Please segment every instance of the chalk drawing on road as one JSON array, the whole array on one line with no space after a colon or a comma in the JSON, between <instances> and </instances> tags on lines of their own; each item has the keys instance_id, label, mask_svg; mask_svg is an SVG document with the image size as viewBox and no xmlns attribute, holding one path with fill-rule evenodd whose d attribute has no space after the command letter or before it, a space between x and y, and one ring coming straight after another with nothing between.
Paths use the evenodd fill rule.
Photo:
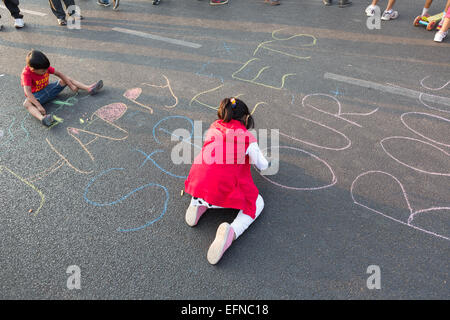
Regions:
<instances>
[{"instance_id":1,"label":"chalk drawing on road","mask_svg":"<svg viewBox=\"0 0 450 320\"><path fill-rule=\"evenodd\" d=\"M449 85L450 85L450 81L446 82L443 86L434 88L427 86L424 84L425 80L429 79L432 76L428 76L424 78L420 81L421 86L426 89L432 91L439 91L445 88Z\"/></svg>"},{"instance_id":2,"label":"chalk drawing on road","mask_svg":"<svg viewBox=\"0 0 450 320\"><path fill-rule=\"evenodd\" d=\"M284 189L294 190L301 191L312 191L324 189L329 188L333 186L337 183L337 178L331 166L324 160L315 155L314 154L302 149L288 146L273 146L263 150L261 150L267 152L272 149L276 148L281 149L287 149L297 151L305 154L312 158L323 165L331 175L331 180L329 183L322 186L314 187L295 187L282 184L274 181L267 176L262 174L258 171L262 177L271 183L275 185Z\"/></svg>"},{"instance_id":3,"label":"chalk drawing on road","mask_svg":"<svg viewBox=\"0 0 450 320\"><path fill-rule=\"evenodd\" d=\"M140 88L131 88L133 89L128 89L123 95L124 97L142 107L148 110L149 110L150 114L153 114L153 109L149 106L147 106L137 101L137 98L141 95L142 91L142 89Z\"/></svg>"},{"instance_id":4,"label":"chalk drawing on road","mask_svg":"<svg viewBox=\"0 0 450 320\"><path fill-rule=\"evenodd\" d=\"M111 206L115 205L124 201L134 194L141 191L145 190L149 188L155 187L164 191L165 198L164 200L163 209L159 215L154 219L149 221L142 225L137 227L125 228L119 227L116 231L123 232L129 232L138 231L148 227L158 221L163 217L167 210L168 203L170 196L167 188L159 184L153 183L148 183L144 185L138 187L129 192L117 199L113 201L107 202L102 202L91 200L88 196L89 191L93 184L102 177L106 176L112 172L117 171L121 171L126 170L123 168L111 168L104 171L94 177L87 185L83 196L86 202L94 206L100 207ZM156 202L162 198L160 197L156 197Z\"/></svg>"},{"instance_id":5,"label":"chalk drawing on road","mask_svg":"<svg viewBox=\"0 0 450 320\"><path fill-rule=\"evenodd\" d=\"M251 79L246 79L239 76L237 75L240 73L245 69L250 66L251 67L256 63L257 63L262 60L258 58L253 58L244 63L242 67L232 74L232 78L238 80L244 81L250 83L268 88L277 90L281 90L284 89L286 79L290 76L292 76L296 75L295 73L291 73L285 74L282 76L280 85L279 86L275 86L267 84L257 81L257 79L261 77L261 75L269 69L272 67L267 65L261 68L257 67L258 71L256 75L256 76Z\"/></svg>"},{"instance_id":6,"label":"chalk drawing on road","mask_svg":"<svg viewBox=\"0 0 450 320\"><path fill-rule=\"evenodd\" d=\"M191 100L189 104L189 106L193 106L194 102L195 102L202 106L210 109L216 111L220 108L217 104L217 106L211 105L206 102L203 102L201 98L202 97L219 90L225 86L222 84L217 87L201 92L195 95ZM255 104L250 112L253 116L258 107L268 103L260 101L262 102L258 102ZM241 98L245 94L236 94L232 96L236 98Z\"/></svg>"},{"instance_id":7,"label":"chalk drawing on road","mask_svg":"<svg viewBox=\"0 0 450 320\"><path fill-rule=\"evenodd\" d=\"M369 116L377 112L379 108L367 113L348 113L342 112L342 105L340 101L334 96L329 95L327 94L318 93L314 94L308 94L302 99L302 103L303 107L308 107L325 114L332 116L356 126L361 128L362 126L355 122L343 117L344 115L357 116ZM324 110L312 104L307 102L307 100L313 97L322 97L327 99L331 99L332 103L328 103L327 105L334 106L337 108L337 112L335 113Z\"/></svg>"},{"instance_id":8,"label":"chalk drawing on road","mask_svg":"<svg viewBox=\"0 0 450 320\"><path fill-rule=\"evenodd\" d=\"M127 106L122 103L113 103L102 107L93 112L90 118L89 126L93 126L96 121L102 121L102 123L107 124L107 127L119 133L119 137L115 137L108 135L103 131L95 130L95 128L88 130L84 128L67 127L67 134L80 146L83 151L89 158L92 163L96 160L88 147L91 143L100 139L104 139L112 141L122 141L127 139L129 135L128 131L117 125L114 122L120 119L127 112ZM78 173L83 174L89 174L93 172L92 170L86 171L76 167L69 159L69 157L64 156L62 152L47 138L46 141L52 150L59 156L60 160ZM62 166L60 162L57 162L53 165L58 168L49 168L42 173L37 175L38 179L41 179ZM92 138L90 141L83 143L80 135L86 135Z\"/></svg>"},{"instance_id":9,"label":"chalk drawing on road","mask_svg":"<svg viewBox=\"0 0 450 320\"><path fill-rule=\"evenodd\" d=\"M162 76L166 79L166 84L164 85L158 85L143 83L143 85L144 85L155 88L160 88L165 89L166 87L169 91L171 96L175 101L173 105L166 105L163 107L170 109L175 108L178 104L178 98L174 93L172 87L168 78L164 75Z\"/></svg>"},{"instance_id":10,"label":"chalk drawing on road","mask_svg":"<svg viewBox=\"0 0 450 320\"><path fill-rule=\"evenodd\" d=\"M413 221L419 217L432 212L450 211L450 207L435 207L419 210L414 210L411 205L408 195L402 183L394 176L386 172L380 171L367 171L357 176L352 183L350 191L353 202L357 205L401 224L429 234L446 240L450 240L449 234L443 235L434 231L428 230L423 227L417 226L418 222ZM359 186L360 180L371 175L384 175L390 177L401 189L403 199L406 203L408 211L408 218L402 220L389 214L375 209L367 205L366 205L355 199L355 195L357 194L357 190ZM439 223L435 224L445 228L445 224ZM364 186L365 191L367 191L368 186ZM443 218L448 217L448 214L443 216ZM449 228L445 231L450 232Z\"/></svg>"},{"instance_id":11,"label":"chalk drawing on road","mask_svg":"<svg viewBox=\"0 0 450 320\"><path fill-rule=\"evenodd\" d=\"M447 131L441 132L438 133L443 137L441 138L448 139L450 138L450 120L446 118L431 114L418 112L408 112L401 115L401 120L405 127L407 128L414 133L427 140L435 144L450 147L450 143L440 142L431 138L428 137L423 133L417 130L413 129L411 125L408 124L406 119L404 118L411 115L420 115L424 117L425 118L433 119L433 118L447 123ZM433 130L433 128L427 128L428 131Z\"/></svg>"},{"instance_id":12,"label":"chalk drawing on road","mask_svg":"<svg viewBox=\"0 0 450 320\"><path fill-rule=\"evenodd\" d=\"M0 137L3 141L0 141L0 155L10 152L17 149L22 146L25 142L29 140L30 133L25 126L25 121L31 116L28 112L22 120L21 120L20 124L16 123L16 117L12 116L10 124L8 127L7 132L1 130ZM20 128L19 132L14 128L17 124Z\"/></svg>"},{"instance_id":13,"label":"chalk drawing on road","mask_svg":"<svg viewBox=\"0 0 450 320\"><path fill-rule=\"evenodd\" d=\"M450 154L446 151L428 142L427 142L413 138L406 137L400 136L392 136L394 137L389 137L382 139L380 143L383 149L387 155L397 162L413 170L423 173L432 175L443 176L450 176L450 165L448 168L444 168L444 170L449 170L446 172L439 172L429 171L422 169L418 168L403 161L395 157L391 152L387 150L385 145L386 141L393 140L406 140L413 141L417 143L429 146L433 149L437 150L443 154L447 157L450 157ZM450 163L448 160L447 163ZM410 158L407 159L410 160ZM422 161L425 162L427 161Z\"/></svg>"},{"instance_id":14,"label":"chalk drawing on road","mask_svg":"<svg viewBox=\"0 0 450 320\"><path fill-rule=\"evenodd\" d=\"M310 39L310 43L302 44L294 49L300 49L302 48L315 46L317 42L317 38L312 35L304 34L297 34L284 38L277 37L276 34L287 29L285 28L279 29L272 32L272 36L273 40L271 40L260 43L254 51L253 53L254 57L260 49L268 50L279 54L298 59L305 60L310 59L312 56L301 56L296 54L292 54L281 50L279 47L274 49L273 45L275 44L279 45L283 42L298 38L305 38Z\"/></svg>"},{"instance_id":15,"label":"chalk drawing on road","mask_svg":"<svg viewBox=\"0 0 450 320\"><path fill-rule=\"evenodd\" d=\"M337 147L325 146L304 140L298 138L287 134L281 131L280 130L279 134L284 136L295 141L296 141L318 148L328 150L338 151L342 151L347 149L351 147L352 143L351 141L346 135L339 131L326 125L322 124L321 123L301 116L296 114L292 114L292 116L296 117L305 121L309 122L326 129L335 133L342 137L346 140L346 144L345 146Z\"/></svg>"},{"instance_id":16,"label":"chalk drawing on road","mask_svg":"<svg viewBox=\"0 0 450 320\"><path fill-rule=\"evenodd\" d=\"M40 211L44 205L45 201L45 197L43 193L39 189L26 179L22 177L7 167L5 166L0 166L0 172L5 171L7 172L26 185L39 195L40 199L40 203L37 209L35 210L33 215L36 216Z\"/></svg>"}]
</instances>

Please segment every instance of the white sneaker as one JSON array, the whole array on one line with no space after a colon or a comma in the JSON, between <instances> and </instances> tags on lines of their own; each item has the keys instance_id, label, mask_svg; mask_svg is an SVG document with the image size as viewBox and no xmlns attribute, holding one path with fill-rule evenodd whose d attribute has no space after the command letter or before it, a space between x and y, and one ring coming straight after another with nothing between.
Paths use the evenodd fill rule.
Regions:
<instances>
[{"instance_id":1,"label":"white sneaker","mask_svg":"<svg viewBox=\"0 0 450 320\"><path fill-rule=\"evenodd\" d=\"M25 24L24 23L23 19L19 18L17 19L15 19L15 25L14 23L15 28L23 28Z\"/></svg>"},{"instance_id":2,"label":"white sneaker","mask_svg":"<svg viewBox=\"0 0 450 320\"><path fill-rule=\"evenodd\" d=\"M370 17L374 16L375 12L375 8L371 5L369 5L365 10L366 15Z\"/></svg>"},{"instance_id":3,"label":"white sneaker","mask_svg":"<svg viewBox=\"0 0 450 320\"><path fill-rule=\"evenodd\" d=\"M446 32L439 31L435 34L434 41L437 42L441 42L447 37L448 33L448 31Z\"/></svg>"},{"instance_id":4,"label":"white sneaker","mask_svg":"<svg viewBox=\"0 0 450 320\"><path fill-rule=\"evenodd\" d=\"M399 17L398 11L392 11L394 10L390 11L391 12L385 11L382 15L381 20L385 20L386 21L395 19Z\"/></svg>"}]
</instances>

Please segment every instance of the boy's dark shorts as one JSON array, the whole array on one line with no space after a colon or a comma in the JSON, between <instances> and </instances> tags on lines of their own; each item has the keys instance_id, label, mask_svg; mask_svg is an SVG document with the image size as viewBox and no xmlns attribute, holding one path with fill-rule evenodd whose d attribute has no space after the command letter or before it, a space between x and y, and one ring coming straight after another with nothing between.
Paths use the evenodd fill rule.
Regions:
<instances>
[{"instance_id":1,"label":"boy's dark shorts","mask_svg":"<svg viewBox=\"0 0 450 320\"><path fill-rule=\"evenodd\" d=\"M33 93L34 97L41 103L41 105L56 98L59 94L66 86L61 86L59 82L59 81L51 83L50 84L41 90L37 92Z\"/></svg>"}]
</instances>

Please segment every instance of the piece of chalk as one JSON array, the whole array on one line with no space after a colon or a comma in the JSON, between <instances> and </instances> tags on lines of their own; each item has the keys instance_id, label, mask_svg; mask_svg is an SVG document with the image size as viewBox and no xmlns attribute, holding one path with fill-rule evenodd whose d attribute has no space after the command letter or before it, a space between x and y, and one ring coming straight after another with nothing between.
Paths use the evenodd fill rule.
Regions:
<instances>
[{"instance_id":1,"label":"piece of chalk","mask_svg":"<svg viewBox=\"0 0 450 320\"><path fill-rule=\"evenodd\" d=\"M184 190L181 190L181 192L180 196L182 197L184 194Z\"/></svg>"},{"instance_id":2,"label":"piece of chalk","mask_svg":"<svg viewBox=\"0 0 450 320\"><path fill-rule=\"evenodd\" d=\"M29 213L32 213L33 211L33 209L31 209L30 208Z\"/></svg>"},{"instance_id":3,"label":"piece of chalk","mask_svg":"<svg viewBox=\"0 0 450 320\"><path fill-rule=\"evenodd\" d=\"M80 118L80 123L84 123L84 120Z\"/></svg>"}]
</instances>

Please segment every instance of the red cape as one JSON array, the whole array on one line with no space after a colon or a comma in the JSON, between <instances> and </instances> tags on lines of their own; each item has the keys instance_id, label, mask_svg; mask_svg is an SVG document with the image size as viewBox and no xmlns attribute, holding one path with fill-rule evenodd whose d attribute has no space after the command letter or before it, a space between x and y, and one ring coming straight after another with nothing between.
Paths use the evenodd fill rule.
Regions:
<instances>
[{"instance_id":1,"label":"red cape","mask_svg":"<svg viewBox=\"0 0 450 320\"><path fill-rule=\"evenodd\" d=\"M204 145L200 153L195 159L190 171L189 175L185 182L185 191L194 197L201 198L210 204L226 208L231 208L243 210L243 213L255 218L256 207L255 203L259 192L253 181L249 157L245 153L249 145L257 140L239 121L235 120L225 123L221 120L217 120L211 126L208 131Z\"/></svg>"}]
</instances>

